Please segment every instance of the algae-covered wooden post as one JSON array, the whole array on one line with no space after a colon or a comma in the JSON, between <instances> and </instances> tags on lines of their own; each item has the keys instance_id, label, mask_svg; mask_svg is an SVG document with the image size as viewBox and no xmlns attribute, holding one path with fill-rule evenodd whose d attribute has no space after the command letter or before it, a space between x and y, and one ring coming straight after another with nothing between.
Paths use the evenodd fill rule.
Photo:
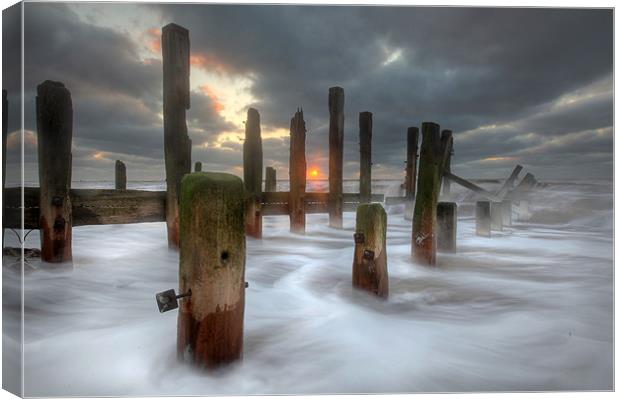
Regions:
<instances>
[{"instance_id":1,"label":"algae-covered wooden post","mask_svg":"<svg viewBox=\"0 0 620 399\"><path fill-rule=\"evenodd\" d=\"M501 201L502 225L507 226L511 226L512 224L512 201L508 200Z\"/></svg>"},{"instance_id":2,"label":"algae-covered wooden post","mask_svg":"<svg viewBox=\"0 0 620 399\"><path fill-rule=\"evenodd\" d=\"M277 183L276 176L276 169L272 167L267 167L266 169L265 186L265 192L275 192Z\"/></svg>"},{"instance_id":3,"label":"algae-covered wooden post","mask_svg":"<svg viewBox=\"0 0 620 399\"><path fill-rule=\"evenodd\" d=\"M304 234L306 221L305 213L306 169L305 146L306 130L305 122L303 118L303 110L298 110L291 120L290 129L290 148L289 171L290 186L289 195L289 205L290 231L295 233Z\"/></svg>"},{"instance_id":4,"label":"algae-covered wooden post","mask_svg":"<svg viewBox=\"0 0 620 399\"><path fill-rule=\"evenodd\" d=\"M426 265L436 265L436 259L437 237L436 233L437 225L437 206L446 150L447 150L446 142L442 141L440 136L439 125L431 122L424 122L422 126L422 140L417 190L414 211L412 233L412 255L415 262Z\"/></svg>"},{"instance_id":5,"label":"algae-covered wooden post","mask_svg":"<svg viewBox=\"0 0 620 399\"><path fill-rule=\"evenodd\" d=\"M166 202L166 216L168 245L172 248L179 248L179 222L178 207L180 183L184 175L191 172L191 141L187 133L186 116L186 110L190 108L189 79L190 68L189 57L189 31L181 26L171 23L162 28L163 91L164 143L167 193Z\"/></svg>"},{"instance_id":6,"label":"algae-covered wooden post","mask_svg":"<svg viewBox=\"0 0 620 399\"><path fill-rule=\"evenodd\" d=\"M360 189L360 203L369 203L371 200L371 170L372 162L371 158L372 134L372 125L373 121L371 112L362 112L359 114L360 156Z\"/></svg>"},{"instance_id":7,"label":"algae-covered wooden post","mask_svg":"<svg viewBox=\"0 0 620 399\"><path fill-rule=\"evenodd\" d=\"M453 135L451 130L443 130L441 134L442 136L442 141L447 143L449 147L446 155L446 159L444 161L444 172L451 173L451 157L453 154ZM450 179L442 179L443 183L443 196L449 197L451 193L451 183Z\"/></svg>"},{"instance_id":8,"label":"algae-covered wooden post","mask_svg":"<svg viewBox=\"0 0 620 399\"><path fill-rule=\"evenodd\" d=\"M340 87L331 87L329 90L329 111L330 115L329 130L329 202L328 206L329 220L329 226L335 228L342 228L343 202L343 154L344 132L344 90Z\"/></svg>"},{"instance_id":9,"label":"algae-covered wooden post","mask_svg":"<svg viewBox=\"0 0 620 399\"><path fill-rule=\"evenodd\" d=\"M199 172L186 175L181 183L180 229L179 294L192 294L180 302L177 336L177 353L179 358L200 367L212 368L238 359L242 356L245 291L245 232L244 228L245 196L244 184L241 179L233 175L222 173Z\"/></svg>"},{"instance_id":10,"label":"algae-covered wooden post","mask_svg":"<svg viewBox=\"0 0 620 399\"><path fill-rule=\"evenodd\" d=\"M457 204L453 202L439 202L437 206L437 247L438 251L455 253L457 245L456 241L457 233Z\"/></svg>"},{"instance_id":11,"label":"algae-covered wooden post","mask_svg":"<svg viewBox=\"0 0 620 399\"><path fill-rule=\"evenodd\" d=\"M246 199L247 203L246 218L246 233L256 238L261 238L262 234L261 198L262 194L262 179L263 161L262 144L260 122L260 115L256 109L249 108L247 112L247 118L245 126L245 140L243 146L243 158L244 182L247 195Z\"/></svg>"},{"instance_id":12,"label":"algae-covered wooden post","mask_svg":"<svg viewBox=\"0 0 620 399\"><path fill-rule=\"evenodd\" d=\"M6 159L7 149L8 127L8 106L7 91L3 89L2 92L2 164L2 189L3 207L6 206L5 196L4 196L6 185ZM4 239L5 217L5 212L3 208L2 217L2 246L4 249Z\"/></svg>"},{"instance_id":13,"label":"algae-covered wooden post","mask_svg":"<svg viewBox=\"0 0 620 399\"><path fill-rule=\"evenodd\" d=\"M196 163L195 161L194 171L197 172L201 172L202 170L202 162L198 161Z\"/></svg>"},{"instance_id":14,"label":"algae-covered wooden post","mask_svg":"<svg viewBox=\"0 0 620 399\"><path fill-rule=\"evenodd\" d=\"M491 229L494 230L499 230L499 231L503 230L503 215L502 202L492 201L491 204Z\"/></svg>"},{"instance_id":15,"label":"algae-covered wooden post","mask_svg":"<svg viewBox=\"0 0 620 399\"><path fill-rule=\"evenodd\" d=\"M476 235L481 236L490 237L491 233L491 201L477 201L475 210L476 228Z\"/></svg>"},{"instance_id":16,"label":"algae-covered wooden post","mask_svg":"<svg viewBox=\"0 0 620 399\"><path fill-rule=\"evenodd\" d=\"M39 221L41 244L41 257L43 261L53 263L70 262L72 258L72 207L70 197L71 181L73 112L71 94L63 83L48 80L40 84L37 88L36 106L39 180L40 184L40 217Z\"/></svg>"},{"instance_id":17,"label":"algae-covered wooden post","mask_svg":"<svg viewBox=\"0 0 620 399\"><path fill-rule=\"evenodd\" d=\"M120 190L126 190L127 186L126 170L126 166L121 160L116 160L115 165L115 189Z\"/></svg>"},{"instance_id":18,"label":"algae-covered wooden post","mask_svg":"<svg viewBox=\"0 0 620 399\"><path fill-rule=\"evenodd\" d=\"M407 143L406 166L405 189L406 204L405 205L405 214L404 216L406 220L413 220L413 207L415 196L417 173L418 143L419 129L416 127L409 127L407 130Z\"/></svg>"},{"instance_id":19,"label":"algae-covered wooden post","mask_svg":"<svg viewBox=\"0 0 620 399\"><path fill-rule=\"evenodd\" d=\"M388 278L386 244L387 219L387 215L382 205L378 203L361 204L357 206L356 227L354 238L355 246L352 274L352 282L354 287L368 291L380 297L384 298L388 296Z\"/></svg>"}]
</instances>

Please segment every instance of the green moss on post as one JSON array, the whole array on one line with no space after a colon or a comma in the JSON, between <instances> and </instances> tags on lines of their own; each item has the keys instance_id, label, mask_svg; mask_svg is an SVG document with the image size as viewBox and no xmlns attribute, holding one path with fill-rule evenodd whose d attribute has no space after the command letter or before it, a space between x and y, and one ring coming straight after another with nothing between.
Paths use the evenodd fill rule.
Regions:
<instances>
[{"instance_id":1,"label":"green moss on post","mask_svg":"<svg viewBox=\"0 0 620 399\"><path fill-rule=\"evenodd\" d=\"M375 203L370 204L361 204L357 206L356 225L355 248L353 264L352 277L353 286L370 292L380 297L384 298L388 296L388 278L386 244L387 220L387 215L381 204Z\"/></svg>"},{"instance_id":2,"label":"green moss on post","mask_svg":"<svg viewBox=\"0 0 620 399\"><path fill-rule=\"evenodd\" d=\"M238 359L242 356L245 285L245 215L245 189L241 179L231 174L198 172L184 176L181 185L180 212L180 239L179 292L183 294L191 291L191 296L181 301L178 318L177 352L179 357L200 367L212 368Z\"/></svg>"}]
</instances>

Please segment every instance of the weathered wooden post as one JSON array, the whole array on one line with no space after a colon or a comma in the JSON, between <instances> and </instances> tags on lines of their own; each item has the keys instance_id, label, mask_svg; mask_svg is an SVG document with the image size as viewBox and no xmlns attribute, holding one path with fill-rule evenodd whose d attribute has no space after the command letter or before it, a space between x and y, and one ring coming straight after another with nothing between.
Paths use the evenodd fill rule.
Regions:
<instances>
[{"instance_id":1,"label":"weathered wooden post","mask_svg":"<svg viewBox=\"0 0 620 399\"><path fill-rule=\"evenodd\" d=\"M3 206L4 207L6 203L4 194L6 186L6 169L8 128L8 106L7 91L3 89L2 92L2 163L2 190ZM4 239L5 217L5 212L3 208L2 217L2 248L4 248Z\"/></svg>"},{"instance_id":2,"label":"weathered wooden post","mask_svg":"<svg viewBox=\"0 0 620 399\"><path fill-rule=\"evenodd\" d=\"M451 157L453 154L453 135L451 130L443 130L441 134L442 140L448 143L447 145L449 146L444 163L444 171L450 173L451 173ZM443 179L443 195L449 198L451 193L451 183L450 179Z\"/></svg>"},{"instance_id":3,"label":"weathered wooden post","mask_svg":"<svg viewBox=\"0 0 620 399\"><path fill-rule=\"evenodd\" d=\"M127 187L126 168L125 164L121 161L120 160L116 160L115 165L115 189L120 190L126 190Z\"/></svg>"},{"instance_id":4,"label":"weathered wooden post","mask_svg":"<svg viewBox=\"0 0 620 399\"><path fill-rule=\"evenodd\" d=\"M423 137L421 149L417 191L414 212L412 232L412 255L415 262L427 265L436 265L437 235L437 205L447 147L441 139L438 125L431 122L426 122L421 125Z\"/></svg>"},{"instance_id":5,"label":"weathered wooden post","mask_svg":"<svg viewBox=\"0 0 620 399\"><path fill-rule=\"evenodd\" d=\"M369 203L371 200L371 170L372 162L371 158L372 136L372 112L362 112L359 114L360 156L360 203Z\"/></svg>"},{"instance_id":6,"label":"weathered wooden post","mask_svg":"<svg viewBox=\"0 0 620 399\"><path fill-rule=\"evenodd\" d=\"M262 177L263 161L262 144L260 124L260 115L256 109L249 108L247 112L247 118L245 126L245 140L243 146L243 158L244 182L247 194L246 229L247 234L256 238L261 238L262 234L261 198L262 194Z\"/></svg>"},{"instance_id":7,"label":"weathered wooden post","mask_svg":"<svg viewBox=\"0 0 620 399\"><path fill-rule=\"evenodd\" d=\"M520 172L524 168L520 165L516 165L511 174L498 191L496 195L500 198L503 198L508 192L508 191L513 189L514 183L518 177Z\"/></svg>"},{"instance_id":8,"label":"weathered wooden post","mask_svg":"<svg viewBox=\"0 0 620 399\"><path fill-rule=\"evenodd\" d=\"M294 233L305 234L305 202L306 180L306 168L305 147L306 131L305 122L303 118L303 110L298 110L291 120L290 131L290 148L289 171L290 186L289 195L289 205L290 231Z\"/></svg>"},{"instance_id":9,"label":"weathered wooden post","mask_svg":"<svg viewBox=\"0 0 620 399\"><path fill-rule=\"evenodd\" d=\"M276 190L277 183L276 176L276 169L272 167L267 167L266 169L265 188L265 192L275 192Z\"/></svg>"},{"instance_id":10,"label":"weathered wooden post","mask_svg":"<svg viewBox=\"0 0 620 399\"><path fill-rule=\"evenodd\" d=\"M511 226L512 224L512 201L508 200L504 200L501 202L502 218L502 224L505 226Z\"/></svg>"},{"instance_id":11,"label":"weathered wooden post","mask_svg":"<svg viewBox=\"0 0 620 399\"><path fill-rule=\"evenodd\" d=\"M343 200L343 154L344 132L344 90L340 87L331 87L329 90L329 111L330 115L329 132L329 202L328 206L329 216L329 226L335 228L342 228Z\"/></svg>"},{"instance_id":12,"label":"weathered wooden post","mask_svg":"<svg viewBox=\"0 0 620 399\"><path fill-rule=\"evenodd\" d=\"M417 173L418 143L419 129L416 127L409 127L407 130L407 154L406 167L405 190L406 203L405 208L405 214L404 216L406 220L413 220L413 207L415 196Z\"/></svg>"},{"instance_id":13,"label":"weathered wooden post","mask_svg":"<svg viewBox=\"0 0 620 399\"><path fill-rule=\"evenodd\" d=\"M437 206L437 247L439 251L455 253L456 251L457 223L457 204L453 202L439 202Z\"/></svg>"},{"instance_id":14,"label":"weathered wooden post","mask_svg":"<svg viewBox=\"0 0 620 399\"><path fill-rule=\"evenodd\" d=\"M503 230L503 215L502 202L492 201L491 204L491 229L501 231Z\"/></svg>"},{"instance_id":15,"label":"weathered wooden post","mask_svg":"<svg viewBox=\"0 0 620 399\"><path fill-rule=\"evenodd\" d=\"M381 204L377 203L370 204L361 204L357 206L356 223L356 231L354 236L355 246L352 275L353 286L370 292L380 297L384 298L388 296L388 278L386 244L387 219L387 215Z\"/></svg>"},{"instance_id":16,"label":"weathered wooden post","mask_svg":"<svg viewBox=\"0 0 620 399\"><path fill-rule=\"evenodd\" d=\"M480 236L489 237L491 236L491 205L490 201L477 201L475 210L476 226L476 235Z\"/></svg>"},{"instance_id":17,"label":"weathered wooden post","mask_svg":"<svg viewBox=\"0 0 620 399\"><path fill-rule=\"evenodd\" d=\"M196 163L195 161L194 171L197 172L201 172L202 170L202 162L198 161Z\"/></svg>"},{"instance_id":18,"label":"weathered wooden post","mask_svg":"<svg viewBox=\"0 0 620 399\"><path fill-rule=\"evenodd\" d=\"M191 141L187 135L186 110L190 108L189 81L190 66L189 61L189 31L181 26L171 23L162 28L163 89L164 145L167 190L166 205L166 216L168 243L170 248L179 248L179 222L178 207L180 184L182 177L191 171Z\"/></svg>"},{"instance_id":19,"label":"weathered wooden post","mask_svg":"<svg viewBox=\"0 0 620 399\"><path fill-rule=\"evenodd\" d=\"M177 352L179 359L188 361L199 367L212 368L238 359L242 356L245 291L245 232L244 227L245 195L243 182L236 176L223 173L198 172L186 175L181 183L180 231L179 293L191 295L181 302L178 315Z\"/></svg>"},{"instance_id":20,"label":"weathered wooden post","mask_svg":"<svg viewBox=\"0 0 620 399\"><path fill-rule=\"evenodd\" d=\"M70 197L72 156L71 152L73 119L73 114L71 94L63 83L48 80L37 86L36 109L37 120L38 160L40 191L40 219L41 257L43 261L55 263L68 262L72 261L72 207Z\"/></svg>"}]
</instances>

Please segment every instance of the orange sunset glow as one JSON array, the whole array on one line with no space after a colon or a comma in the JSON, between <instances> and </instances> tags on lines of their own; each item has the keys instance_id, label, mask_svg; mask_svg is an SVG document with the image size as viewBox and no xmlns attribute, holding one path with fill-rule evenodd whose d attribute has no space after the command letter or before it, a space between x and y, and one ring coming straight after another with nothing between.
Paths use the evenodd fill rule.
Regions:
<instances>
[{"instance_id":1,"label":"orange sunset glow","mask_svg":"<svg viewBox=\"0 0 620 399\"><path fill-rule=\"evenodd\" d=\"M318 178L319 174L319 172L318 168L310 168L308 173L310 178Z\"/></svg>"}]
</instances>

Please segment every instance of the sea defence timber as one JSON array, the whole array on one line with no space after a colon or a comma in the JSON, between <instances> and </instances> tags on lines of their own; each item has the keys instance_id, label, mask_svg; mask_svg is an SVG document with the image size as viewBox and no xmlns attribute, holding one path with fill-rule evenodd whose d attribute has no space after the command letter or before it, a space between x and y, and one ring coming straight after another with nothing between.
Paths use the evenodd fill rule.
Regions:
<instances>
[{"instance_id":1,"label":"sea defence timber","mask_svg":"<svg viewBox=\"0 0 620 399\"><path fill-rule=\"evenodd\" d=\"M189 31L175 23L162 28L164 161L166 166L166 191L126 190L127 167L119 160L115 165L115 189L71 189L71 152L73 128L73 105L70 92L61 82L46 81L39 85L37 92L37 128L40 187L4 187L3 227L10 228L40 229L42 258L46 262L70 262L72 257L72 226L156 222L166 222L169 248L179 248L179 194L181 178L191 173L191 142L187 133L186 112L189 108ZM360 163L360 191L356 193L343 193L344 88L331 87L328 96L329 124L329 192L307 192L305 141L309 130L299 108L291 120L291 134L289 168L291 187L290 191L276 191L275 167L266 169L265 191L262 191L263 154L259 111L248 109L243 167L248 234L258 238L262 236L262 216L285 215L290 217L291 231L301 233L305 231L305 214L327 213L330 227L342 229L342 213L356 211L359 204L373 202L416 204L412 230L412 255L419 263L434 265L441 226L437 226L439 191L443 181L444 192L450 192L448 180L471 190L480 198L501 204L495 226L506 226L512 224L512 211L527 209L530 192L540 185L530 172L517 184L518 175L523 168L518 164L498 192L493 193L474 183L455 174L451 160L453 152L452 132L444 129L439 135L439 125L429 122L422 125L423 140L419 168L417 162L419 129L414 126L407 128L405 192L403 197L386 197L371 192L373 114L368 111L359 113ZM3 116L8 119L7 93L3 90ZM202 163L196 161L194 171L199 174L202 169ZM3 124L3 145L6 141L7 127ZM453 220L448 211L447 221Z\"/></svg>"},{"instance_id":2,"label":"sea defence timber","mask_svg":"<svg viewBox=\"0 0 620 399\"><path fill-rule=\"evenodd\" d=\"M352 282L354 287L367 291L379 297L386 298L389 290L387 260L386 242L387 224L387 215L382 205L377 203L371 204L360 204L357 209L356 220L356 225L354 237L355 246L352 273Z\"/></svg>"},{"instance_id":3,"label":"sea defence timber","mask_svg":"<svg viewBox=\"0 0 620 399\"><path fill-rule=\"evenodd\" d=\"M181 304L178 315L177 346L178 358L200 367L213 368L233 361L242 357L245 296L245 218L246 200L244 186L241 179L233 175L222 173L198 172L184 176L181 185L180 220L180 230L179 293L190 294Z\"/></svg>"}]
</instances>

